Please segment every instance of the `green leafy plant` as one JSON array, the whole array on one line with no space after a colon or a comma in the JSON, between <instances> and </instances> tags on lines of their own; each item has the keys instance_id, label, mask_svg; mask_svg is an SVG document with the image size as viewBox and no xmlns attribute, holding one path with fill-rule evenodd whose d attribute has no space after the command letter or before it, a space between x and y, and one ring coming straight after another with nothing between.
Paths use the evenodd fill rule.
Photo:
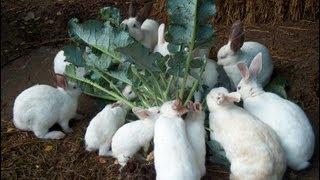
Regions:
<instances>
[{"instance_id":1,"label":"green leafy plant","mask_svg":"<svg viewBox=\"0 0 320 180\"><path fill-rule=\"evenodd\" d=\"M121 17L118 9L111 7L105 7L100 10L101 20L90 20L80 23L78 19L74 18L69 21L68 26L68 31L73 43L64 47L65 56L71 64L67 66L65 74L68 79L77 83L81 88L83 92L91 96L99 98L98 104L102 105L104 101L110 102L120 101L131 107L139 106L144 107L160 106L164 102L178 98L182 99L186 103L191 99L202 83L201 78L206 62L206 58L203 54L199 59L192 59L195 49L210 48L214 35L213 27L210 25L210 21L215 14L215 8L214 1L208 0L183 0L181 1L167 0L167 10L169 18L168 27L166 38L169 42L169 50L171 54L165 57L161 56L159 53L152 53L140 43L133 39L121 24ZM208 145L214 154L210 158L211 161L219 163L228 167L228 163L222 149L218 148L216 141L209 141ZM124 97L121 92L125 85L131 85L137 97L135 100L129 100ZM77 76L76 67L84 67L88 73L83 77ZM190 74L190 68L199 68L199 74Z\"/></svg>"},{"instance_id":2,"label":"green leafy plant","mask_svg":"<svg viewBox=\"0 0 320 180\"><path fill-rule=\"evenodd\" d=\"M80 85L84 93L96 97L111 101L121 101L131 107L138 106L147 107L159 105L166 101L178 98L182 99L185 103L191 99L201 83L201 72L203 72L206 61L206 57L203 56L200 60L193 60L193 51L197 48L206 48L210 46L214 35L213 29L209 22L215 13L215 7L213 1L197 0L186 0L179 2L172 0L167 0L167 9L169 17L168 31L166 35L171 47L176 47L170 49L171 55L164 57L157 53L152 53L140 43L134 40L125 29L121 25L121 17L118 9L111 7L105 7L100 10L101 20L90 20L80 23L78 19L74 18L69 21L68 26L68 31L73 43L64 47L65 54L68 60L71 64L66 69L65 74L67 78L76 82ZM131 85L138 98L131 101L127 100L121 93L121 91L125 85ZM85 67L88 73L85 77L80 77L76 75L76 67ZM201 69L200 74L194 75L190 75L190 68L197 68ZM191 81L191 86L187 87L187 81Z\"/></svg>"}]
</instances>

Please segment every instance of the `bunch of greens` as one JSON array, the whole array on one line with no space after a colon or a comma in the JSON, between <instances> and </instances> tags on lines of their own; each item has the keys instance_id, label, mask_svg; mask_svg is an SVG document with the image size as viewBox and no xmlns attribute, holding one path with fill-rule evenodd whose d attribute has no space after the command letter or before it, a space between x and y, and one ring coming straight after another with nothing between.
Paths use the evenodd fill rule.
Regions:
<instances>
[{"instance_id":1,"label":"bunch of greens","mask_svg":"<svg viewBox=\"0 0 320 180\"><path fill-rule=\"evenodd\" d=\"M111 7L102 8L100 12L101 20L89 20L81 23L75 18L70 20L68 24L68 31L73 43L64 47L64 53L70 63L66 68L65 74L68 79L77 83L86 94L102 99L110 101L121 101L131 107L139 106L144 107L151 107L173 99L180 98L185 104L191 99L202 83L200 78L204 69L206 62L206 57L202 54L200 59L193 59L193 52L197 49L201 49L210 48L214 35L214 31L209 22L215 14L215 8L214 1L208 0L167 0L167 12L169 17L169 21L167 27L166 39L170 43L168 48L171 54L165 57L162 56L158 53L153 53L131 37L125 28L121 24L122 19L118 9ZM222 153L217 159L212 155L213 161L224 159L221 163L229 165L223 154L223 150L216 148L214 140L207 143L213 152ZM129 100L124 97L121 91L126 85L130 85L137 96L135 100ZM77 76L76 67L84 67L87 72L85 77ZM199 74L190 74L190 68L196 69L199 68Z\"/></svg>"},{"instance_id":2,"label":"bunch of greens","mask_svg":"<svg viewBox=\"0 0 320 180\"><path fill-rule=\"evenodd\" d=\"M159 105L166 101L178 98L182 99L185 103L191 99L201 83L201 73L203 72L206 61L206 57L202 55L200 59L193 60L193 53L196 48L208 48L212 42L214 32L212 27L209 22L215 13L215 6L213 1L205 0L184 0L178 2L174 0L167 0L167 9L169 17L168 30L166 37L170 44L169 49L171 54L165 57L162 56L158 53L152 53L140 43L133 39L121 24L122 19L118 9L111 7L102 8L100 12L101 20L89 20L81 23L75 18L70 20L68 24L68 31L73 43L64 47L65 56L71 65L67 66L65 74L68 79L76 82L82 88L83 92L89 95L111 101L121 101L131 107L137 106L148 107ZM121 92L125 85L131 85L138 98L130 101L123 96ZM88 74L84 77L78 76L76 72L76 67L84 67ZM190 68L200 68L199 74L190 74Z\"/></svg>"}]
</instances>

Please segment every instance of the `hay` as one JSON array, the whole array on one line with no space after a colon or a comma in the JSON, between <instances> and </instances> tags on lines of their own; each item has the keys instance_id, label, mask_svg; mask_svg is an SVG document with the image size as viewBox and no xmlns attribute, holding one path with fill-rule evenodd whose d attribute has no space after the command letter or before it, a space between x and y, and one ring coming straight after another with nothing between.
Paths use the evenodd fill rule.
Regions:
<instances>
[{"instance_id":1,"label":"hay","mask_svg":"<svg viewBox=\"0 0 320 180\"><path fill-rule=\"evenodd\" d=\"M292 21L304 20L315 21L318 19L319 13L319 5L317 0L272 0L274 1L266 0L240 0L236 1L226 0L217 0L216 3L218 13L215 18L215 22L221 24L230 25L235 21L240 19L247 24L264 23L280 23L287 20Z\"/></svg>"}]
</instances>

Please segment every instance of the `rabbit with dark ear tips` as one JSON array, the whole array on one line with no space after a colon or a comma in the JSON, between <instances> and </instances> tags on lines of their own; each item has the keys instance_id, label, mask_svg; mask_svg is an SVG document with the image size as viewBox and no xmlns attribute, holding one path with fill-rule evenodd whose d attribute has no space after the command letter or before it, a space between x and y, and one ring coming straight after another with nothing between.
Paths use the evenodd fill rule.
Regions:
<instances>
[{"instance_id":1,"label":"rabbit with dark ear tips","mask_svg":"<svg viewBox=\"0 0 320 180\"><path fill-rule=\"evenodd\" d=\"M20 129L29 131L33 131L35 135L39 138L46 139L61 139L66 135L60 131L54 131L48 132L49 128L53 126L56 122L62 127L63 131L67 133L72 132L72 130L69 126L69 120L80 116L76 112L78 104L78 98L81 93L80 89L74 84L66 82L64 76L60 75L58 77L60 87L56 88L46 85L36 85L29 88L20 93L16 99L14 103L13 112L13 122L16 127Z\"/></svg>"},{"instance_id":2,"label":"rabbit with dark ear tips","mask_svg":"<svg viewBox=\"0 0 320 180\"><path fill-rule=\"evenodd\" d=\"M129 8L129 18L124 20L121 24L125 24L128 27L129 33L134 39L142 43L145 47L150 49L152 52L157 43L158 37L158 30L159 24L155 21L151 19L147 19L151 11L153 4L154 3L150 2L146 3L142 9L141 9L137 15L136 14L134 8L134 1L131 1Z\"/></svg>"},{"instance_id":3,"label":"rabbit with dark ear tips","mask_svg":"<svg viewBox=\"0 0 320 180\"><path fill-rule=\"evenodd\" d=\"M257 77L263 69L262 60L263 62L263 57L261 53L258 53L253 59L249 68L243 63L238 64L239 71L241 71L242 79L238 85L237 90L242 96L244 108L274 129L278 136L279 136L287 157L288 166L295 170L302 170L309 166L309 161L313 154L315 143L315 137L311 126L309 120L303 110L295 104L273 93L263 91L261 84L257 81Z\"/></svg>"},{"instance_id":4,"label":"rabbit with dark ear tips","mask_svg":"<svg viewBox=\"0 0 320 180\"><path fill-rule=\"evenodd\" d=\"M258 82L265 86L269 81L271 77L273 70L273 65L272 61L271 56L268 49L263 45L257 42L244 42L244 30L241 21L237 21L232 25L231 29L228 43L219 49L217 56L219 66L222 65L226 73L232 81L235 87L237 86L241 79L240 73L237 67L237 63L242 62L249 66L254 56L259 52L261 52L263 57L263 61L262 66L263 66L263 70L257 78Z\"/></svg>"}]
</instances>

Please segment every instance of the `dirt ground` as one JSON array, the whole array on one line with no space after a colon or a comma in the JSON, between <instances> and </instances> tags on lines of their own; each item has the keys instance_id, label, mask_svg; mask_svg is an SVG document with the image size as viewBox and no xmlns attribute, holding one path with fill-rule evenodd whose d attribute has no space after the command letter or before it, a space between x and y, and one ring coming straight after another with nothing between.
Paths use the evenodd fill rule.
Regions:
<instances>
[{"instance_id":1,"label":"dirt ground","mask_svg":"<svg viewBox=\"0 0 320 180\"><path fill-rule=\"evenodd\" d=\"M124 179L151 179L155 177L155 171L152 163L134 160L129 163L122 174L118 173L118 165L113 164L114 159L98 157L96 153L89 153L84 150L83 136L90 120L97 112L96 100L83 94L80 100L80 111L85 114L85 119L78 121L72 121L71 126L74 132L62 140L39 140L32 133L20 131L14 128L12 121L12 109L14 100L21 91L35 84L47 84L54 85L52 65L54 56L65 43L69 42L66 30L66 23L72 16L82 19L97 18L98 9L109 4L125 10L127 6L123 0L109 3L101 0L89 1L80 0L76 2L72 0L42 1L31 0L23 1L6 0L1 2L1 132L1 179L12 179L21 178L28 179L41 177L51 179L61 178L70 179L116 179L120 177ZM287 22L275 25L266 24L254 25L246 25L246 40L257 41L264 44L270 49L275 65L275 74L280 74L289 81L288 95L291 100L299 104L308 115L316 133L317 141L319 137L319 75L319 22L300 21L298 22ZM285 179L319 179L319 147L318 142L311 164L308 169L298 172L287 169ZM216 23L215 27L217 34L211 55L214 59L217 51L227 40L228 27ZM204 179L228 179L229 173L207 161L207 174ZM156 13L152 13L157 20L164 20L158 18Z\"/></svg>"}]
</instances>

